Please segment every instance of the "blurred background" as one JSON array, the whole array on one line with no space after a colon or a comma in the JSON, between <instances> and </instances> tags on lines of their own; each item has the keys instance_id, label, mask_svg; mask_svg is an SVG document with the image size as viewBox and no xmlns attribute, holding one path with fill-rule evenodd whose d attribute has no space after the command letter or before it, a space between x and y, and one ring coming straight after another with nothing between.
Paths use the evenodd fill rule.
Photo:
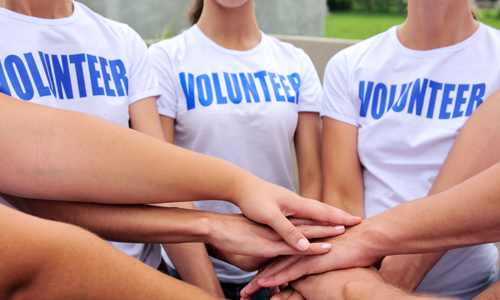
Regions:
<instances>
[{"instance_id":1,"label":"blurred background","mask_svg":"<svg viewBox=\"0 0 500 300\"><path fill-rule=\"evenodd\" d=\"M406 16L407 0L263 0L256 0L256 14L260 28L265 32L271 34L337 38L348 39L364 39L384 31L391 27L404 21ZM127 23L138 32L145 39L160 39L175 35L189 26L187 19L187 12L193 1L179 0L79 0L100 14L114 20ZM473 1L475 13L479 21L500 29L500 9L498 0Z\"/></svg>"}]
</instances>

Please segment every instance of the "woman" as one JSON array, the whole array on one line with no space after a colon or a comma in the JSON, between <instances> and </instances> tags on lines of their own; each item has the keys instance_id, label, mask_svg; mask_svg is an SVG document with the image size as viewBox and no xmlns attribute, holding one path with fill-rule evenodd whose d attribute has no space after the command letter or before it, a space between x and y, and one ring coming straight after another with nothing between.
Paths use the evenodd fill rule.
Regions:
<instances>
[{"instance_id":1,"label":"woman","mask_svg":"<svg viewBox=\"0 0 500 300\"><path fill-rule=\"evenodd\" d=\"M158 100L158 107L166 140L172 142L181 147L221 158L236 164L261 178L292 190L292 162L290 144L294 140L297 153L301 196L320 200L321 188L319 118L321 91L319 79L310 59L303 51L263 34L258 28L254 12L254 0L198 0L191 13L193 26L177 37L151 45L149 52L160 83L161 96ZM240 299L239 291L256 274L245 272L213 258L213 262L227 299ZM230 204L216 200L196 203L199 209L225 213L240 213L238 208ZM264 299L263 291L257 299ZM186 262L193 259L187 255Z\"/></svg>"},{"instance_id":2,"label":"woman","mask_svg":"<svg viewBox=\"0 0 500 300\"><path fill-rule=\"evenodd\" d=\"M468 118L481 103L500 88L500 56L500 32L474 20L467 0L446 0L438 2L431 0L410 0L408 4L408 18L403 24L345 50L334 56L327 66L324 83L323 132L324 191L323 201L358 216L367 218L405 202L438 192L439 187L431 187L458 133ZM498 252L494 245L489 244L434 254L388 257L383 261L380 270L385 280L408 289L450 296L469 300L493 283Z\"/></svg>"}]
</instances>

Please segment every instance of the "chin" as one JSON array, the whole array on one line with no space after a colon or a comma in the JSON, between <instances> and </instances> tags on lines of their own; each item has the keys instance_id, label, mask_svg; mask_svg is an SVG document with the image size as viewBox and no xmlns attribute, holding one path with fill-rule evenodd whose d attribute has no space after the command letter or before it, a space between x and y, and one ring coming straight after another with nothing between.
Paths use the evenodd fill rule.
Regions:
<instances>
[{"instance_id":1,"label":"chin","mask_svg":"<svg viewBox=\"0 0 500 300\"><path fill-rule=\"evenodd\" d=\"M218 4L224 7L229 8L236 8L241 6L248 2L250 0L215 0Z\"/></svg>"}]
</instances>

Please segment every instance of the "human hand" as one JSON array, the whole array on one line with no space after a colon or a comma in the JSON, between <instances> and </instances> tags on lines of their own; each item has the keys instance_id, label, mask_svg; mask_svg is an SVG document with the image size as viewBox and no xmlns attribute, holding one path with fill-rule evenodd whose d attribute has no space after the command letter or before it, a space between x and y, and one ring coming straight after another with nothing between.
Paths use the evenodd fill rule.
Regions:
<instances>
[{"instance_id":1,"label":"human hand","mask_svg":"<svg viewBox=\"0 0 500 300\"><path fill-rule=\"evenodd\" d=\"M236 260L232 259L231 263L239 261L245 265L237 265L246 270L259 267L267 260L262 260L262 257L269 258L273 258L282 255L307 254L306 255L327 253L331 248L330 243L312 243L308 250L304 251L299 251L293 248L285 242L279 234L269 227L252 221L241 215L217 214L213 212L210 219L211 223L207 228L207 232L209 236L206 242L222 252L226 252L239 255L254 256L250 258L245 257L245 260ZM292 219L286 220L297 230L308 239L314 239L334 236L345 233L345 226L332 226L324 225L324 223L307 220L290 218ZM224 253L219 254L224 257Z\"/></svg>"},{"instance_id":2,"label":"human hand","mask_svg":"<svg viewBox=\"0 0 500 300\"><path fill-rule=\"evenodd\" d=\"M322 300L327 299L344 300L346 296L346 289L348 285L353 282L383 282L382 278L375 268L371 267L366 268L357 268L332 271L323 274L315 275L311 275L290 283L290 286L296 291L295 294L300 294L304 298L310 300ZM270 299L273 300L287 300L278 295Z\"/></svg>"},{"instance_id":3,"label":"human hand","mask_svg":"<svg viewBox=\"0 0 500 300\"><path fill-rule=\"evenodd\" d=\"M353 226L360 223L361 219L323 203L314 200L303 198L289 190L267 182L255 177L248 177L243 183L241 187L233 198L233 203L239 206L244 215L253 221L270 226L291 246L300 251L305 251L311 246L307 239L286 217L292 217L323 222L333 225L338 225Z\"/></svg>"},{"instance_id":4,"label":"human hand","mask_svg":"<svg viewBox=\"0 0 500 300\"><path fill-rule=\"evenodd\" d=\"M260 269L259 274L242 290L241 295L244 298L248 297L256 292L262 287L268 287L280 285L297 279L306 275L322 273L333 270L369 266L377 260L378 256L373 249L372 243L356 236L356 230L357 226L348 229L345 234L337 237L320 240L319 242L331 243L334 250L322 255L310 256L298 255L281 257L269 263Z\"/></svg>"}]
</instances>

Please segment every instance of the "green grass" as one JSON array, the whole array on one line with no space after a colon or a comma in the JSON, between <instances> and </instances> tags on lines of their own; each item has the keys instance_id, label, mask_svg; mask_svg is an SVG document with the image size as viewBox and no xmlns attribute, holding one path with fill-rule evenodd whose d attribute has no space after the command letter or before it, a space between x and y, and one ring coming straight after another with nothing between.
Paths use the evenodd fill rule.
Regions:
<instances>
[{"instance_id":1,"label":"green grass","mask_svg":"<svg viewBox=\"0 0 500 300\"><path fill-rule=\"evenodd\" d=\"M393 14L371 13L371 14L359 12L337 12L331 14L326 18L325 25L325 37L352 39L365 39L387 30L392 26L403 23L407 15ZM492 11L483 11L482 14L478 17L480 21L495 28L500 29L500 12Z\"/></svg>"},{"instance_id":2,"label":"green grass","mask_svg":"<svg viewBox=\"0 0 500 300\"><path fill-rule=\"evenodd\" d=\"M500 11L492 10L482 10L478 16L479 21L480 21L495 28L500 29Z\"/></svg>"},{"instance_id":3,"label":"green grass","mask_svg":"<svg viewBox=\"0 0 500 300\"><path fill-rule=\"evenodd\" d=\"M406 15L388 14L381 14L371 13L371 14L351 12L344 12L340 13L333 13L328 16L325 23L325 37L341 38L348 39L365 39L382 32L397 24L401 24L406 19Z\"/></svg>"}]
</instances>

